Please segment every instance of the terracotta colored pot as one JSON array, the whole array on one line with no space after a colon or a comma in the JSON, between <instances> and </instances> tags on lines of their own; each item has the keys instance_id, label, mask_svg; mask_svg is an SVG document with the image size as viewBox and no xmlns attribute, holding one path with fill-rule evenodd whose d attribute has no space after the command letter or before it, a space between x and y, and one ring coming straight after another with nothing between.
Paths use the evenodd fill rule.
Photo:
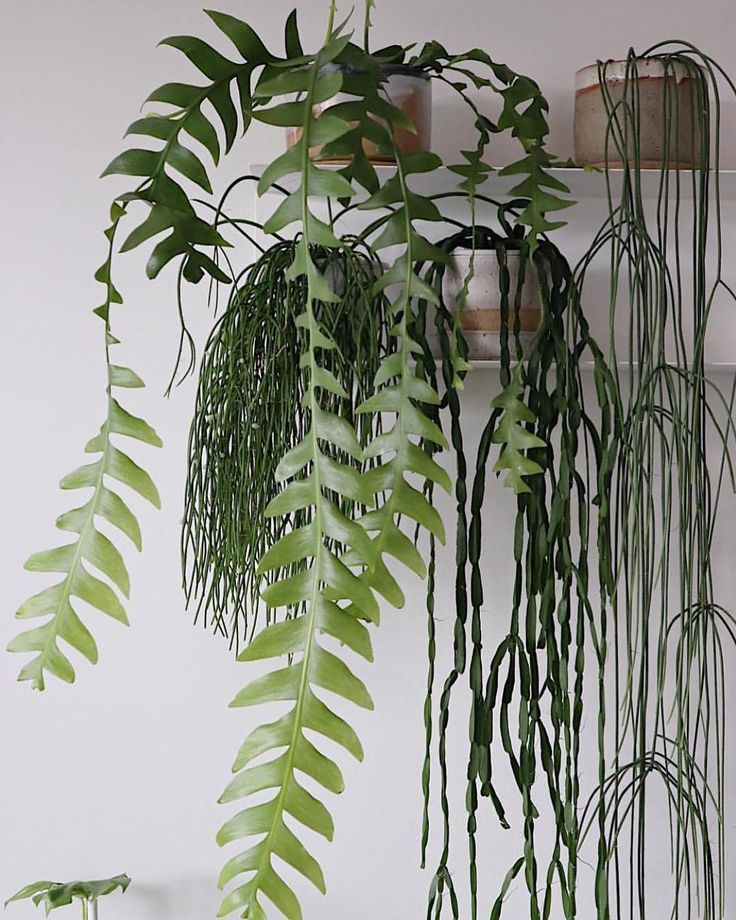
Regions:
<instances>
[{"instance_id":1,"label":"terracotta colored pot","mask_svg":"<svg viewBox=\"0 0 736 920\"><path fill-rule=\"evenodd\" d=\"M416 134L403 128L397 128L394 135L397 148L403 152L413 152L430 150L431 144L431 108L432 100L431 81L427 73L417 68L396 64L383 67L386 77L384 91L388 101L408 115L416 129ZM394 157L390 150L383 149L367 139L363 139L363 147L367 155L373 162L386 163L394 163ZM314 111L318 114L339 103L349 101L354 98L344 93L338 93L334 97L315 107ZM292 147L302 135L302 128L288 128L286 134L287 147ZM320 155L322 147L315 147L310 150L310 155L314 158ZM323 158L327 161L339 161L339 158Z\"/></svg>"},{"instance_id":2,"label":"terracotta colored pot","mask_svg":"<svg viewBox=\"0 0 736 920\"><path fill-rule=\"evenodd\" d=\"M640 165L644 168L661 168L666 162L672 168L691 168L699 166L701 161L701 134L700 127L701 107L698 94L698 82L690 69L681 62L665 62L658 58L643 58L636 61L635 69L629 66L630 78L626 88L627 61L609 61L605 70L605 82L610 98L610 105L617 105L626 96L629 101L638 97L638 126L631 114L625 117L621 107L617 118L628 135L628 145L633 148L633 139L638 133ZM601 167L622 167L622 161L614 139L609 132L609 120L596 64L580 69L576 74L574 129L574 159L578 166L590 165ZM671 123L668 131L665 114L667 107L670 111L669 116Z\"/></svg>"},{"instance_id":3,"label":"terracotta colored pot","mask_svg":"<svg viewBox=\"0 0 736 920\"><path fill-rule=\"evenodd\" d=\"M461 314L461 325L468 348L468 359L473 360L494 360L501 357L501 339L502 325L500 287L500 268L495 250L475 250L474 273L469 284L467 298ZM519 339L523 350L529 343L539 326L541 316L536 279L531 266L526 264L519 313ZM449 311L454 312L470 266L471 249L457 248L451 252L451 262L445 271L443 282L443 299ZM507 263L510 283L508 328L510 353L515 356L514 330L517 317L512 304L519 282L520 252L507 251ZM439 342L430 340L433 353L438 356Z\"/></svg>"}]
</instances>

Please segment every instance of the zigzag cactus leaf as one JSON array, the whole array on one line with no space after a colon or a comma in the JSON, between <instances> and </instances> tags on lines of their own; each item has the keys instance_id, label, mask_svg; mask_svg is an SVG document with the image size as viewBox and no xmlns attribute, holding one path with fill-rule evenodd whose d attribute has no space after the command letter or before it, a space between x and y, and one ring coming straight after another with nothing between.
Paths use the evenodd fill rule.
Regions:
<instances>
[{"instance_id":1,"label":"zigzag cactus leaf","mask_svg":"<svg viewBox=\"0 0 736 920\"><path fill-rule=\"evenodd\" d=\"M529 449L546 447L545 442L523 427L523 422L534 422L535 415L521 400L524 390L521 380L521 366L517 364L514 370L511 382L493 401L493 406L503 410L500 420L492 439L494 443L503 445L500 455L493 468L496 473L506 472L504 486L512 489L517 494L526 493L531 490L523 477L544 473L542 467L535 461L526 456L521 452Z\"/></svg>"},{"instance_id":2,"label":"zigzag cactus leaf","mask_svg":"<svg viewBox=\"0 0 736 920\"><path fill-rule=\"evenodd\" d=\"M112 254L116 228L125 211L114 205L112 213L113 223L106 233L109 244L108 258L94 276L106 287L106 301L94 311L104 320L108 375L107 390L107 414L100 431L86 446L86 452L99 455L94 462L80 466L62 479L61 489L89 492L85 502L59 516L55 524L61 531L77 535L74 541L32 555L24 565L28 571L62 574L61 580L29 598L17 611L16 618L23 620L47 617L43 624L20 633L7 645L10 652L32 653L33 657L21 670L19 680L29 680L35 689L44 690L47 672L66 682L74 682L74 667L58 642L62 640L94 664L98 658L98 648L93 636L77 614L77 601L83 601L127 626L128 620L119 595L129 597L129 577L122 555L112 540L97 528L100 520L119 530L140 550L142 541L139 523L125 500L112 488L111 481L120 482L159 508L159 494L149 474L113 442L113 437L122 437L157 447L161 446L161 440L149 424L122 407L115 394L118 389L141 388L144 381L130 368L110 363L110 348L118 342L110 332L109 315L111 304L123 302L111 279ZM99 572L104 578L97 577L92 570Z\"/></svg>"},{"instance_id":3,"label":"zigzag cactus leaf","mask_svg":"<svg viewBox=\"0 0 736 920\"><path fill-rule=\"evenodd\" d=\"M403 179L391 192L399 207L385 244L402 243L406 253L377 285L400 281L405 293L392 305L394 351L380 366L376 380L377 393L362 404L361 413L395 415L396 423L372 442L365 457L350 423L324 409L325 397L344 392L335 377L323 364L321 356L335 345L315 317L313 304L336 296L311 258L311 245L339 246L332 229L318 219L309 205L310 196L345 200L355 193L349 178L311 162L308 152L317 138L335 143L355 128L339 115L312 117L313 101L341 88L339 75L320 73L320 67L344 48L344 36L329 41L310 68L274 78L304 93L300 104L284 103L258 112L258 118L271 124L304 126L298 145L278 159L261 180L261 190L296 171L300 186L283 200L266 227L273 232L298 223L302 233L289 276L307 279L307 305L297 322L308 340L300 363L306 381L304 403L312 423L305 437L281 459L277 472L284 485L267 510L273 517L299 511L305 524L283 535L262 557L259 569L264 576L297 565L297 573L270 583L261 593L268 606L290 610L292 618L265 627L238 658L242 661L284 658L286 664L250 682L232 701L234 708L282 702L287 709L275 722L258 727L246 738L234 765L235 776L222 796L223 803L247 798L267 790L275 790L269 800L250 804L223 825L217 841L256 840L226 864L219 881L223 887L241 874L245 879L223 899L221 916L237 909L245 919L265 918L264 898L289 920L302 920L298 899L274 857L281 859L324 892L323 872L287 823L292 820L332 840L333 822L325 805L302 785L305 776L333 794L343 791L342 771L314 738L326 739L362 759L362 748L353 728L320 697L325 691L367 710L373 707L367 689L343 658L350 652L370 661L373 657L367 624L378 622L377 592L399 607L404 594L383 560L386 552L416 572L425 572L420 553L398 526L401 515L443 537L440 515L406 477L417 474L449 489L449 477L419 444L445 445L443 434L421 411L421 404L436 405L438 395L416 375L409 359L418 346L408 336L412 297L425 295L425 286L412 269L412 248L430 248L412 226L412 208L424 219L437 219L431 202L409 191ZM406 159L404 174L432 168L435 161L429 154ZM335 497L367 511L355 521L341 511ZM381 461L372 471L362 468L368 459ZM379 509L369 510L384 494L388 496ZM392 107L381 104L381 113L391 115Z\"/></svg>"}]
</instances>

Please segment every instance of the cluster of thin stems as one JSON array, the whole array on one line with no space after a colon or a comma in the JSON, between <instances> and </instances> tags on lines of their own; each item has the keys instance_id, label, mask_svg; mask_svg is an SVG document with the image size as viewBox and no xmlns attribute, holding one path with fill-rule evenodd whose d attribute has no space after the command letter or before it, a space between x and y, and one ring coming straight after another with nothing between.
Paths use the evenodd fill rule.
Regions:
<instances>
[{"instance_id":1,"label":"cluster of thin stems","mask_svg":"<svg viewBox=\"0 0 736 920\"><path fill-rule=\"evenodd\" d=\"M490 909L491 920L501 917L509 892L524 886L531 920L588 915L592 900L599 920L657 917L717 920L725 915L725 648L735 636L734 621L716 594L712 557L720 492L731 479L733 389L724 395L708 376L704 349L708 322L717 292L729 291L721 275L721 226L718 181L718 87L713 62L687 48L661 55L666 75L684 66L692 81L664 80L664 156L655 203L645 201L636 56L631 53L621 97L613 98L601 64L601 86L609 116L608 154L624 167L607 169L609 215L574 274L551 246L533 256L542 310L541 329L523 357L524 400L536 417L527 427L548 445L528 452L545 472L528 478L529 492L519 495L510 551L516 575L506 621L484 624L483 595L495 591L482 560L482 525L497 409L492 412L480 440L473 476L469 478L458 395L451 387L450 315L441 309L436 316L453 447L457 458L457 522L454 657L436 708L435 547L430 546L427 748L423 778L425 801L423 859L427 856L434 743L437 749L443 830L441 854L430 891L427 919L463 914L451 840L447 740L453 689L463 675L471 691L466 806L470 917L481 916L477 878L485 869L476 844L481 800L487 798L496 827L517 826L519 846ZM591 337L581 307L590 264L609 257L611 345L605 355ZM511 291L505 257L509 242L497 239L503 338L501 385L507 385L520 347L512 321L523 283ZM654 880L653 867L662 857L663 815L669 827L671 889ZM597 775L583 774L581 756L589 756L591 731L596 738ZM496 777L510 772L519 797L510 805ZM586 406L582 361L592 363L593 406ZM695 94L682 132L681 93ZM614 330L624 324L630 329L623 349L616 347ZM440 292L442 266L428 275ZM688 171L674 169L695 158Z\"/></svg>"},{"instance_id":2,"label":"cluster of thin stems","mask_svg":"<svg viewBox=\"0 0 736 920\"><path fill-rule=\"evenodd\" d=\"M257 573L258 560L287 527L300 525L298 519L269 518L265 510L277 491L276 468L281 458L305 436L310 414L302 404L304 380L299 361L302 333L294 321L303 311L307 288L303 278L292 280L287 276L294 257L294 241L282 241L266 250L234 287L228 305L207 342L202 359L195 411L190 431L182 549L187 599L215 630L228 636L236 648L255 626L262 581ZM338 302L317 304L320 323L336 345L325 360L350 397L331 396L332 409L350 421L364 446L372 435L370 415L354 411L370 391L387 340L386 299L373 293L373 284L380 266L374 254L360 243L347 241L342 250L320 250L314 254L341 297Z\"/></svg>"},{"instance_id":3,"label":"cluster of thin stems","mask_svg":"<svg viewBox=\"0 0 736 920\"><path fill-rule=\"evenodd\" d=\"M428 346L420 362L428 378L446 384L438 421L447 413L455 461L456 526L453 661L436 701L436 548L430 540L427 608L429 667L425 715L423 863L428 859L430 803L437 771L442 819L441 850L429 895L427 920L462 916L451 845L448 732L454 689L463 676L470 690L466 807L470 920L481 917L478 878L484 867L477 839L484 801L497 828L519 827L518 846L490 908L490 920L500 920L509 892L524 885L531 920L580 917L594 900L597 920L656 917L714 920L725 917L725 643L735 635L735 622L716 596L711 554L722 487L732 475L729 453L734 392L723 395L706 374L705 338L714 297L723 290L718 169L719 100L715 64L690 48L660 55L667 75L678 65L687 68L694 98L687 132L682 132L679 82L664 80L665 153L654 206L644 200L637 57L630 54L622 97L613 99L601 64L601 86L609 116L608 150L624 167L606 171L609 215L575 271L547 239L530 251L519 239L484 231L482 244L495 249L500 265L501 385L506 388L522 355L519 321L524 272L534 273L541 307L541 328L523 354L524 402L535 416L528 429L546 444L527 452L543 471L528 478L529 491L519 495L509 549L515 580L503 625L485 623L481 611L491 587L483 558L483 524L499 409L491 410L469 473L457 380L457 352L468 354L457 323L443 305L435 313L419 302L415 338L437 340L443 356L438 368ZM182 546L188 599L237 645L259 607L258 559L295 520L272 523L265 511L274 494L276 463L306 434L296 317L304 308L304 283L287 278L295 244L275 242L239 280L205 350L192 430ZM363 444L371 434L356 407L370 391L389 334L386 302L372 291L381 263L365 239L380 228L380 220L359 239L316 255L341 294L340 303L319 305L319 320L336 343L331 369L351 396L333 408L354 426ZM611 342L606 354L591 336L582 306L589 267L608 258ZM662 814L668 814L672 892L652 888L651 839L659 839ZM507 263L508 250L521 250L519 283L512 288ZM425 277L441 295L444 266L429 266ZM598 753L595 774L583 774L581 763L591 749ZM623 349L615 345L614 330L624 324L630 330ZM696 139L685 152L677 147L682 136ZM699 162L687 171L672 168L694 158Z\"/></svg>"}]
</instances>

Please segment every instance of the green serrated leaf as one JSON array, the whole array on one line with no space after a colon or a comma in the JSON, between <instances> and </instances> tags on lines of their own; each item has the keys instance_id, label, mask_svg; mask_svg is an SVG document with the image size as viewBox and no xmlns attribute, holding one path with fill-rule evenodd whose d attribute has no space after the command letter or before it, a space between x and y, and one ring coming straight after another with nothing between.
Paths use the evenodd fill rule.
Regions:
<instances>
[{"instance_id":1,"label":"green serrated leaf","mask_svg":"<svg viewBox=\"0 0 736 920\"><path fill-rule=\"evenodd\" d=\"M177 131L178 125L175 119L154 113L151 113L137 120L130 125L126 132L126 137L131 134L152 137L161 140L169 140Z\"/></svg>"},{"instance_id":2,"label":"green serrated leaf","mask_svg":"<svg viewBox=\"0 0 736 920\"><path fill-rule=\"evenodd\" d=\"M109 420L109 429L111 433L115 433L141 441L157 447L162 447L162 442L152 427L142 419L127 412L116 400L112 398L111 410Z\"/></svg>"},{"instance_id":3,"label":"green serrated leaf","mask_svg":"<svg viewBox=\"0 0 736 920\"><path fill-rule=\"evenodd\" d=\"M160 44L175 48L180 51L210 80L217 81L225 79L234 73L236 65L199 38L191 36L173 36L162 40Z\"/></svg>"},{"instance_id":4,"label":"green serrated leaf","mask_svg":"<svg viewBox=\"0 0 736 920\"><path fill-rule=\"evenodd\" d=\"M215 109L221 121L225 135L225 153L229 152L237 135L238 127L238 114L232 99L231 85L228 81L212 87L207 97Z\"/></svg>"},{"instance_id":5,"label":"green serrated leaf","mask_svg":"<svg viewBox=\"0 0 736 920\"><path fill-rule=\"evenodd\" d=\"M133 371L129 368L115 365L110 365L109 369L110 373L110 382L112 386L127 388L141 388L145 386L143 380Z\"/></svg>"},{"instance_id":6,"label":"green serrated leaf","mask_svg":"<svg viewBox=\"0 0 736 920\"><path fill-rule=\"evenodd\" d=\"M246 23L226 13L210 10L205 10L206 13L231 41L244 59L252 63L266 63L274 59L254 30Z\"/></svg>"},{"instance_id":7,"label":"green serrated leaf","mask_svg":"<svg viewBox=\"0 0 736 920\"><path fill-rule=\"evenodd\" d=\"M160 499L158 491L149 474L134 462L129 456L119 449L111 447L105 472L125 485L134 490L149 501L156 507L160 508Z\"/></svg>"},{"instance_id":8,"label":"green serrated leaf","mask_svg":"<svg viewBox=\"0 0 736 920\"><path fill-rule=\"evenodd\" d=\"M75 679L74 668L59 646L61 640L94 663L98 656L97 646L90 631L80 618L75 604L78 600L123 623L128 623L123 606L113 586L126 596L129 592L129 577L123 557L110 537L96 529L97 517L102 518L127 535L140 550L141 543L140 527L134 515L122 499L107 487L105 477L117 478L157 503L158 495L150 478L132 459L110 443L110 434L120 434L157 446L161 443L154 431L145 421L127 412L111 395L112 387L135 388L144 384L130 368L108 363L108 415L99 432L87 445L87 451L101 455L95 462L77 468L60 482L63 489L92 489L84 505L68 510L57 518L57 527L77 537L72 543L34 554L27 561L26 568L31 571L61 574L62 580L30 597L17 611L16 618L48 618L42 625L20 634L8 644L11 651L35 652L35 656L21 669L19 680L29 680L36 689L44 690L46 672L70 683ZM107 309L112 301L121 301L112 283L110 268L117 223L106 234L109 245L109 257L95 277L107 286L107 300L105 304L106 342L107 348L118 342L109 330ZM84 563L95 567L110 583L89 572ZM113 209L113 220L118 221L125 213L124 208ZM48 897L67 897L61 889Z\"/></svg>"},{"instance_id":9,"label":"green serrated leaf","mask_svg":"<svg viewBox=\"0 0 736 920\"><path fill-rule=\"evenodd\" d=\"M116 175L122 175L138 177L149 177L155 174L160 165L161 155L155 151L140 149L130 149L116 157L103 172L101 176Z\"/></svg>"},{"instance_id":10,"label":"green serrated leaf","mask_svg":"<svg viewBox=\"0 0 736 920\"><path fill-rule=\"evenodd\" d=\"M209 119L202 113L200 108L193 108L182 121L183 130L206 148L216 166L219 162L220 156L220 143L216 130Z\"/></svg>"},{"instance_id":11,"label":"green serrated leaf","mask_svg":"<svg viewBox=\"0 0 736 920\"><path fill-rule=\"evenodd\" d=\"M193 152L176 141L170 144L168 151L167 162L176 170L210 194L212 190L205 166Z\"/></svg>"},{"instance_id":12,"label":"green serrated leaf","mask_svg":"<svg viewBox=\"0 0 736 920\"><path fill-rule=\"evenodd\" d=\"M197 103L205 94L203 87L179 83L168 83L159 87L155 90L147 97L146 102L159 102L182 108L187 108Z\"/></svg>"}]
</instances>

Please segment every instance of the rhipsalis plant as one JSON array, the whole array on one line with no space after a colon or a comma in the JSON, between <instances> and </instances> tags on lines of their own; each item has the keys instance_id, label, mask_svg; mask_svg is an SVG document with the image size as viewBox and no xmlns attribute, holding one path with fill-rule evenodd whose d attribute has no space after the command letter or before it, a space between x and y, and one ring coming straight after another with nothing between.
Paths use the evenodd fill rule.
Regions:
<instances>
[{"instance_id":1,"label":"rhipsalis plant","mask_svg":"<svg viewBox=\"0 0 736 920\"><path fill-rule=\"evenodd\" d=\"M295 323L306 307L307 286L305 277L287 277L298 243L286 239L269 247L232 287L228 306L207 342L201 362L197 402L190 435L188 476L182 533L186 593L201 615L230 637L235 647L242 645L243 609L248 609L250 624L255 625L262 579L257 570L259 558L289 527L302 525L301 512L272 518L265 513L274 493L275 472L283 455L303 439L309 426L308 407L303 399L306 382L298 361L306 332ZM342 238L340 248L312 247L312 255L340 298L315 302L313 309L322 328L336 346L321 355L326 367L339 381L345 395L334 392L321 395L332 413L345 418L353 427L362 450L374 434L375 418L357 413L357 408L372 391L373 381L386 348L388 336L387 298L373 291L375 279L383 271L377 253L359 240ZM298 561L267 575L269 580L299 570ZM348 513L354 501L334 496L340 507Z\"/></svg>"},{"instance_id":2,"label":"rhipsalis plant","mask_svg":"<svg viewBox=\"0 0 736 920\"><path fill-rule=\"evenodd\" d=\"M578 272L581 285L598 250L610 256L611 290L625 290L626 303L635 318L624 350L613 352L627 372L612 366L617 398L610 466L611 485L608 530L600 534L601 641L610 649L606 665L619 671L599 734L599 778L581 817L582 828L597 841L596 904L599 917L653 916L665 909L669 916L719 920L730 915L726 894L725 804L726 746L726 659L734 647L734 619L722 597L713 562L720 497L734 482L732 462L734 387L723 391L706 364L709 323L717 311L732 309L734 293L724 278L724 234L720 196L720 84L736 95L736 86L716 63L689 44L658 44L644 54L658 58L666 74L679 68L691 76L693 112L685 114L673 80L663 80L664 157L654 207L647 207L642 190L639 57L629 52L621 101L612 101L604 62L599 63L601 91L609 122L609 137L624 165L620 192L607 174L609 215ZM649 826L655 807L667 808L672 872L670 887L650 884ZM692 157L692 137L700 140L692 170L668 168Z\"/></svg>"},{"instance_id":3,"label":"rhipsalis plant","mask_svg":"<svg viewBox=\"0 0 736 920\"><path fill-rule=\"evenodd\" d=\"M489 588L481 551L488 458L516 374L505 355L500 372L508 387L481 436L466 525L465 460L458 404L448 393L458 470L458 500L455 661L439 702L441 804L444 812L443 852L430 893L428 918L461 917L461 883L469 891L470 917L489 916L479 901L478 829L484 811L495 826L520 828L489 914L492 920L521 911L534 918L595 916L601 920L636 917L727 917L724 804L726 656L736 637L733 617L722 603L712 561L719 501L732 477L734 389L723 393L705 362L708 318L734 297L723 273L723 234L718 193L718 67L688 46L662 52L666 73L678 64L696 75L696 136L703 139L699 167L679 173L664 162L653 207L645 202L636 55L630 54L622 101L612 99L603 62L600 71L611 139L624 170L607 175L609 214L575 273L543 243L536 250L544 313L539 333L525 351L523 425L514 433L540 439L524 458L541 469L525 479L508 545L515 572L509 613L496 624L500 635L489 644L490 618L480 616ZM461 817L468 834L469 871L466 880L450 870L447 729L451 686L466 672L471 693L466 812ZM602 256L609 259L611 328L620 314L628 335L605 356L590 334L581 308L589 268ZM651 876L663 848L651 846L652 823L667 814L671 889ZM665 86L663 151L677 163L678 105L674 88ZM453 357L446 330L449 316L438 311L443 379L452 380ZM501 271L501 309L509 326L514 293ZM586 769L582 752L597 749L597 772ZM513 240L496 240L500 267ZM434 678L434 637L430 623L430 693ZM466 565L470 564L470 606L466 594ZM581 361L590 361L590 388ZM508 771L518 794L508 792ZM551 820L552 835L539 832Z\"/></svg>"}]
</instances>

